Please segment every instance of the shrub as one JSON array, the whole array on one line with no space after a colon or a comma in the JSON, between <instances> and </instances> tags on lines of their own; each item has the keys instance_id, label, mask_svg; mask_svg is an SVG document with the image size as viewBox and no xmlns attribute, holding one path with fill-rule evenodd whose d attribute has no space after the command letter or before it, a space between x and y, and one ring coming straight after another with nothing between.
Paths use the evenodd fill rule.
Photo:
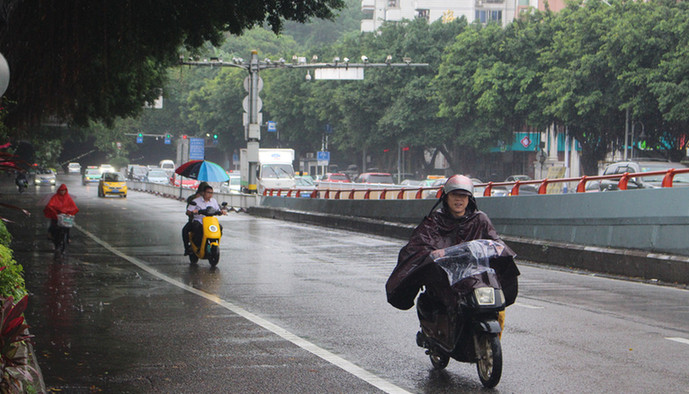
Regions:
<instances>
[{"instance_id":1,"label":"shrub","mask_svg":"<svg viewBox=\"0 0 689 394\"><path fill-rule=\"evenodd\" d=\"M27 305L28 297L24 296L15 304L12 297L0 299L0 393L15 393L24 392L24 383L33 381L32 372L36 372L28 363L25 341L29 340L31 336L28 333L28 326L25 322L23 315Z\"/></svg>"},{"instance_id":2,"label":"shrub","mask_svg":"<svg viewBox=\"0 0 689 394\"><path fill-rule=\"evenodd\" d=\"M7 246L0 245L0 297L3 298L12 297L15 299L20 299L27 294L25 287L25 282L22 274L24 268L13 259L12 252Z\"/></svg>"},{"instance_id":3,"label":"shrub","mask_svg":"<svg viewBox=\"0 0 689 394\"><path fill-rule=\"evenodd\" d=\"M12 239L12 237L5 225L4 222L0 221L0 245L5 245L3 246L9 247Z\"/></svg>"}]
</instances>

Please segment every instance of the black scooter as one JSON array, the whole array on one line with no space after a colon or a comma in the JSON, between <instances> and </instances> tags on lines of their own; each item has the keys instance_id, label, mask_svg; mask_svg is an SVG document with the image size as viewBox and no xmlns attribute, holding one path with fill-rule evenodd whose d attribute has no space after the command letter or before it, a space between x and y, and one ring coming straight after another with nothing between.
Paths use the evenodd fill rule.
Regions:
<instances>
[{"instance_id":1,"label":"black scooter","mask_svg":"<svg viewBox=\"0 0 689 394\"><path fill-rule=\"evenodd\" d=\"M19 194L20 193L23 193L28 186L28 179L27 181L26 177L17 177L15 181L16 186L17 185Z\"/></svg>"},{"instance_id":2,"label":"black scooter","mask_svg":"<svg viewBox=\"0 0 689 394\"><path fill-rule=\"evenodd\" d=\"M432 364L437 369L444 369L452 358L461 362L476 363L480 382L487 388L495 387L501 378L502 368L502 356L500 340L501 326L499 322L499 312L505 309L505 298L496 274L489 264L490 259L500 255L504 247L501 243L489 240L475 240L432 252L431 257L447 276L450 287L443 292L444 296L436 289L427 289L417 298L417 311L422 329L417 333L417 345L426 349ZM448 293L452 301L447 305Z\"/></svg>"}]
</instances>

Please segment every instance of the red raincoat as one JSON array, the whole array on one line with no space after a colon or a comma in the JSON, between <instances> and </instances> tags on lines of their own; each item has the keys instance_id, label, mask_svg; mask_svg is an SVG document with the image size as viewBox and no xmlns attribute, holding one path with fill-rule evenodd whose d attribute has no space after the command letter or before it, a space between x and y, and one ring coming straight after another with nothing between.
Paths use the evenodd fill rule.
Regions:
<instances>
[{"instance_id":1,"label":"red raincoat","mask_svg":"<svg viewBox=\"0 0 689 394\"><path fill-rule=\"evenodd\" d=\"M455 218L441 210L435 211L425 217L421 224L413 232L407 245L402 248L399 254L397 265L391 274L386 284L387 301L396 308L405 310L412 307L417 294L422 286L444 288L449 289L446 276L428 255L435 249L443 249L463 242L480 239L488 239L502 242L487 215L476 208L475 200L471 199L468 214L460 219ZM517 294L517 278L519 271L513 259L516 254L506 245L501 257L495 258L490 261L491 267L495 270L504 293L507 305L513 304Z\"/></svg>"},{"instance_id":2,"label":"red raincoat","mask_svg":"<svg viewBox=\"0 0 689 394\"><path fill-rule=\"evenodd\" d=\"M57 193L53 195L44 209L44 216L50 219L57 220L57 214L62 213L73 215L77 214L79 210L71 197L67 191L67 186L63 183L58 189ZM64 195L59 194L61 190L65 191Z\"/></svg>"}]
</instances>

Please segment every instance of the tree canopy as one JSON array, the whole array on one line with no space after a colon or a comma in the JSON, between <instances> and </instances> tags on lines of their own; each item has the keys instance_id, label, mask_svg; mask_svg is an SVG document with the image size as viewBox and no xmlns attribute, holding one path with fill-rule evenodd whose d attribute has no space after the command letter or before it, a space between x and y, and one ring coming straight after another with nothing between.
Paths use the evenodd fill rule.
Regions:
<instances>
[{"instance_id":1,"label":"tree canopy","mask_svg":"<svg viewBox=\"0 0 689 394\"><path fill-rule=\"evenodd\" d=\"M110 1L59 0L10 0L2 2L0 12L0 51L9 61L11 72L11 82L6 96L12 103L6 121L13 126L28 126L50 117L84 126L90 120L103 120L109 123L116 118L140 114L143 103L153 102L166 82L167 68L177 62L179 49L183 45L190 49L198 48L207 41L218 45L226 32L239 35L246 29L266 23L277 33L282 29L284 20L303 22L313 18L334 18L334 11L344 6L343 0L273 0L269 1L247 0L206 1L168 0L114 2Z\"/></svg>"}]
</instances>

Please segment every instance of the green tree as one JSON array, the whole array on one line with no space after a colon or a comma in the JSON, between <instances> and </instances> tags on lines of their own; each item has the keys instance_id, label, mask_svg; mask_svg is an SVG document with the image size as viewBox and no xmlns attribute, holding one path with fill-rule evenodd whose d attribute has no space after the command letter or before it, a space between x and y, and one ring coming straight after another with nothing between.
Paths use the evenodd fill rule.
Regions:
<instances>
[{"instance_id":1,"label":"green tree","mask_svg":"<svg viewBox=\"0 0 689 394\"><path fill-rule=\"evenodd\" d=\"M334 17L333 10L343 7L343 0L267 1L237 0L199 4L183 0L118 3L114 2L34 1L13 1L13 7L5 8L0 20L0 50L7 58L13 73L7 96L18 103L11 110L8 120L12 126L25 126L35 124L48 114L81 126L91 120L102 120L109 124L116 118L139 114L143 103L153 101L164 84L168 66L175 64L180 45L198 49L206 40L219 45L224 31L240 35L245 29L267 22L276 33L282 28L284 19L304 22L313 17L328 19Z\"/></svg>"}]
</instances>

